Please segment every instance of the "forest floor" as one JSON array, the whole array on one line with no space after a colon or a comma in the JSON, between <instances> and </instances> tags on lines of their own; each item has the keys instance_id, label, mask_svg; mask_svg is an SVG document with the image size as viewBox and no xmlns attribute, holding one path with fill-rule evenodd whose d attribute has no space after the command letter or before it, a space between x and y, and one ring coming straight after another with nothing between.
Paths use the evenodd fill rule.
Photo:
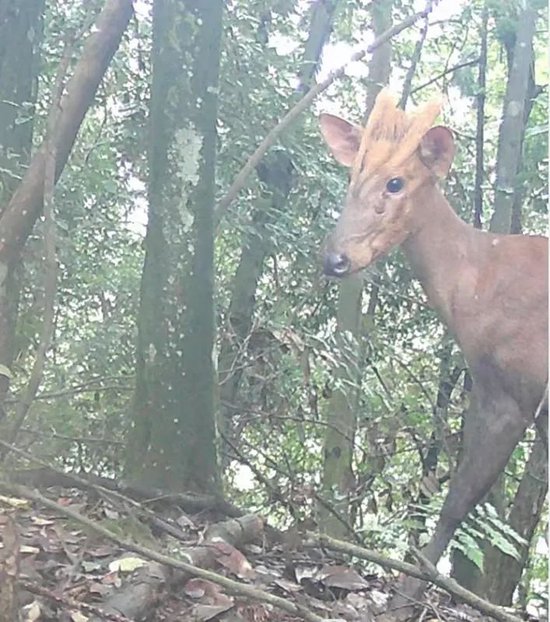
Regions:
<instances>
[{"instance_id":1,"label":"forest floor","mask_svg":"<svg viewBox=\"0 0 550 622\"><path fill-rule=\"evenodd\" d=\"M3 545L0 551L0 620L87 622L143 620L154 622L173 622L183 620L238 622L321 620L375 621L384 610L397 579L372 573L373 567L323 547L307 545L305 535L295 528L282 533L270 528L261 517L251 514L238 515L230 506L192 495L164 496L147 501L109 490L96 482L86 487L51 486L52 481L40 482L44 495L37 491L37 472L28 485L1 483L0 488L0 533ZM430 586L416 610L415 620L444 622L491 620L468 605L454 602L445 591Z\"/></svg>"}]
</instances>

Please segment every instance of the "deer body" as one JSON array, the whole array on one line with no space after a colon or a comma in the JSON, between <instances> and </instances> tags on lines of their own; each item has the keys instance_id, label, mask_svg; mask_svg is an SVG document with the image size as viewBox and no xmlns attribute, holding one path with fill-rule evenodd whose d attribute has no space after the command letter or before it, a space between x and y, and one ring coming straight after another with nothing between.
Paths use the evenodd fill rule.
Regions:
<instances>
[{"instance_id":1,"label":"deer body","mask_svg":"<svg viewBox=\"0 0 550 622\"><path fill-rule=\"evenodd\" d=\"M350 187L343 211L325 250L325 273L341 277L367 266L394 246L401 245L431 304L454 335L467 361L473 380L470 409L465 417L461 461L450 481L449 488L435 532L423 553L434 564L439 560L459 524L488 491L504 468L512 452L537 412L542 428L548 411L544 398L548 380L548 240L542 236L504 235L482 232L463 222L454 212L437 186L437 179L447 175L454 155L454 144L451 132L442 126L431 127L440 107L432 102L411 114L398 109L392 96L384 89L379 95L366 127L361 128L331 115L321 115L321 128L325 139L337 160L352 168ZM417 579L407 579L402 587L405 598L395 596L392 606L400 611L394 618L401 619L407 616L407 597L417 597L423 586Z\"/></svg>"},{"instance_id":2,"label":"deer body","mask_svg":"<svg viewBox=\"0 0 550 622\"><path fill-rule=\"evenodd\" d=\"M541 236L499 235L476 230L459 219L437 187L432 186L419 193L424 216L403 244L404 251L431 304L454 335L463 352L474 377L485 377L490 371L503 386L519 404L528 422L535 411L544 392L547 380L548 352L547 280L548 250L547 239Z\"/></svg>"}]
</instances>

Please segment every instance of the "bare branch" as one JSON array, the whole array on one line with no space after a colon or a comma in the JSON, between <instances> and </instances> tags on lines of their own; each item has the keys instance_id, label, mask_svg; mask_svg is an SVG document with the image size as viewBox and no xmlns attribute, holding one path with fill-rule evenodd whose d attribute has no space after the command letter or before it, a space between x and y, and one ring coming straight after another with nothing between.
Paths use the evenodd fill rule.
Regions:
<instances>
[{"instance_id":1,"label":"bare branch","mask_svg":"<svg viewBox=\"0 0 550 622\"><path fill-rule=\"evenodd\" d=\"M416 72L418 63L419 63L422 51L427 34L428 26L428 16L427 14L420 29L420 36L416 43L414 51L405 77L402 94L399 104L400 107L404 109L411 91L412 80Z\"/></svg>"},{"instance_id":2,"label":"bare branch","mask_svg":"<svg viewBox=\"0 0 550 622\"><path fill-rule=\"evenodd\" d=\"M455 580L443 576L436 569L421 553L416 550L412 551L422 564L423 570L411 564L383 556L376 552L331 537L326 535L308 534L312 538L305 546L312 547L323 546L330 549L346 553L371 562L386 568L396 570L416 578L429 581L485 614L490 616L502 622L520 622L520 618L509 613L502 608L486 601L458 584Z\"/></svg>"},{"instance_id":3,"label":"bare branch","mask_svg":"<svg viewBox=\"0 0 550 622\"><path fill-rule=\"evenodd\" d=\"M436 82L441 79L447 75L456 71L462 68L475 65L479 63L479 59L477 58L469 61L462 62L447 69L421 85L412 89L410 94L412 95Z\"/></svg>"}]
</instances>

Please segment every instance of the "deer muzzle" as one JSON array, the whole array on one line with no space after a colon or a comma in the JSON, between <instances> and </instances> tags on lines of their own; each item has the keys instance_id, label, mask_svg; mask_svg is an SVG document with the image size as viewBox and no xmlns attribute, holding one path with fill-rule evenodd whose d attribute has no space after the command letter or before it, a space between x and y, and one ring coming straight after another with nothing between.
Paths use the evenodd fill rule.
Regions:
<instances>
[{"instance_id":1,"label":"deer muzzle","mask_svg":"<svg viewBox=\"0 0 550 622\"><path fill-rule=\"evenodd\" d=\"M332 251L326 251L325 253L323 265L324 272L326 276L332 276L340 278L346 276L351 271L351 262L346 254Z\"/></svg>"}]
</instances>

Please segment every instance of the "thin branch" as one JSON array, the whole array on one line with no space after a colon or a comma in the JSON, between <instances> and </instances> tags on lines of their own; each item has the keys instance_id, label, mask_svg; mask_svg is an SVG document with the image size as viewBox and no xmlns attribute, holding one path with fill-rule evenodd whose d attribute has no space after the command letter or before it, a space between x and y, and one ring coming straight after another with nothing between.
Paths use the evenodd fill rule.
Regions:
<instances>
[{"instance_id":1,"label":"thin branch","mask_svg":"<svg viewBox=\"0 0 550 622\"><path fill-rule=\"evenodd\" d=\"M91 393L113 391L118 391L129 392L135 390L135 387L128 385L104 385L106 386L87 387L82 386L80 387L74 387L50 393L40 393L34 397L34 401L57 399L63 397L78 395L85 393ZM7 404L12 404L20 401L15 398L11 398L4 401Z\"/></svg>"},{"instance_id":2,"label":"thin branch","mask_svg":"<svg viewBox=\"0 0 550 622\"><path fill-rule=\"evenodd\" d=\"M57 593L57 591L48 589L34 582L27 579L20 579L20 586L27 591L50 601L63 608L80 612L84 612L95 616L101 620L106 620L110 622L131 622L130 618L120 614L105 611L99 607L81 602L66 595ZM87 619L83 615L81 619Z\"/></svg>"},{"instance_id":3,"label":"thin branch","mask_svg":"<svg viewBox=\"0 0 550 622\"><path fill-rule=\"evenodd\" d=\"M263 484L271 498L287 508L292 517L296 519L298 515L295 505L291 501L287 500L281 490L275 486L255 467L229 439L222 435L222 438L232 450L239 461L250 469L258 481ZM312 497L319 503L344 526L349 534L355 534L352 527L327 500L313 490ZM276 471L280 473L291 481L294 481L291 473L282 471L275 463L273 466ZM257 452L257 448L254 448Z\"/></svg>"},{"instance_id":4,"label":"thin branch","mask_svg":"<svg viewBox=\"0 0 550 622\"><path fill-rule=\"evenodd\" d=\"M480 611L502 622L520 622L520 618L510 614L502 608L486 601L458 584L455 580L443 576L437 570L421 553L413 549L414 554L422 564L422 571L416 566L408 563L386 557L368 549L339 540L323 534L308 533L310 540L303 546L312 547L324 546L329 549L349 554L387 568L395 570L425 581L429 581Z\"/></svg>"},{"instance_id":5,"label":"thin branch","mask_svg":"<svg viewBox=\"0 0 550 622\"><path fill-rule=\"evenodd\" d=\"M411 95L425 88L449 74L454 72L462 68L475 65L479 63L479 58L477 58L472 60L463 62L449 68L439 74L426 82L415 88L411 90Z\"/></svg>"},{"instance_id":6,"label":"thin branch","mask_svg":"<svg viewBox=\"0 0 550 622\"><path fill-rule=\"evenodd\" d=\"M394 353L393 358L401 367L406 373L409 377L420 389L429 402L432 410L435 408L435 404L431 394L430 393L423 383L410 368L410 366L403 361L397 356Z\"/></svg>"},{"instance_id":7,"label":"thin branch","mask_svg":"<svg viewBox=\"0 0 550 622\"><path fill-rule=\"evenodd\" d=\"M107 445L124 446L124 442L111 439L96 437L74 437L53 432L35 430L30 428L22 427L19 432L35 437L40 438L56 439L63 440L75 443L86 444L98 444Z\"/></svg>"},{"instance_id":8,"label":"thin branch","mask_svg":"<svg viewBox=\"0 0 550 622\"><path fill-rule=\"evenodd\" d=\"M306 110L317 96L328 88L333 82L344 76L347 66L352 63L363 59L366 55L371 53L381 45L429 14L434 3L430 3L427 8L410 16L398 24L394 25L376 39L365 49L355 52L346 63L329 74L327 78L310 89L298 103L292 107L273 129L268 133L237 175L227 192L220 200L215 209L215 222L218 226L227 209L243 188L249 176L255 169L265 154L278 138L302 112Z\"/></svg>"},{"instance_id":9,"label":"thin branch","mask_svg":"<svg viewBox=\"0 0 550 622\"><path fill-rule=\"evenodd\" d=\"M365 460L369 457L372 457L372 453L367 451L358 443L356 443L352 437L343 433L337 426L328 421L318 420L313 418L292 416L288 415L280 415L269 412L269 419L275 419L279 421L288 421L295 422L299 424L304 424L332 430L340 433L345 440L353 446L353 450L362 453ZM241 411L262 419L266 417L265 411L242 407L225 400L221 400L222 404L229 406L231 408L239 408Z\"/></svg>"},{"instance_id":10,"label":"thin branch","mask_svg":"<svg viewBox=\"0 0 550 622\"><path fill-rule=\"evenodd\" d=\"M482 17L480 51L478 75L478 83L476 125L476 156L474 190L474 205L473 224L475 228L481 229L482 225L483 197L483 191L482 187L483 183L484 173L483 163L484 159L484 135L485 113L485 99L487 56L487 42L488 8L487 3L485 3L483 9Z\"/></svg>"},{"instance_id":11,"label":"thin branch","mask_svg":"<svg viewBox=\"0 0 550 622\"><path fill-rule=\"evenodd\" d=\"M406 105L411 89L412 81L417 69L417 66L420 60L422 50L427 35L428 25L428 16L427 14L420 29L420 36L416 43L414 51L405 77L402 94L399 104L400 108L404 109Z\"/></svg>"},{"instance_id":12,"label":"thin branch","mask_svg":"<svg viewBox=\"0 0 550 622\"><path fill-rule=\"evenodd\" d=\"M0 481L0 488L6 492L25 498L42 505L85 526L93 532L127 550L132 551L145 558L182 571L196 577L213 582L223 587L230 593L257 601L267 603L291 614L302 618L308 622L323 622L324 617L319 616L307 608L253 587L225 577L176 558L165 555L145 546L124 539L105 527L69 508L61 505L25 486Z\"/></svg>"}]
</instances>

